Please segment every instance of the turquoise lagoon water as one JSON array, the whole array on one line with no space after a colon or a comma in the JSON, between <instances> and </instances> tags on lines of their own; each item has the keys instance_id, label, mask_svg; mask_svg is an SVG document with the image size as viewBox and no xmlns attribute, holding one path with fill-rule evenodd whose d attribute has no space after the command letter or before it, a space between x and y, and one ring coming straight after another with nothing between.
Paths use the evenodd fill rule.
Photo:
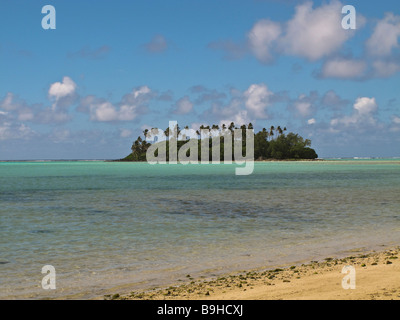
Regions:
<instances>
[{"instance_id":1,"label":"turquoise lagoon water","mask_svg":"<svg viewBox=\"0 0 400 320\"><path fill-rule=\"evenodd\" d=\"M83 162L0 162L0 298L91 298L111 292L127 292L142 288L178 283L188 274L195 276L208 276L249 268L274 266L338 255L355 248L375 249L382 245L400 245L400 161L355 160L349 161L295 162L256 162L254 173L248 176L235 176L235 165L150 165L146 163ZM41 286L43 265L53 265L56 270L56 290L44 290Z\"/></svg>"}]
</instances>

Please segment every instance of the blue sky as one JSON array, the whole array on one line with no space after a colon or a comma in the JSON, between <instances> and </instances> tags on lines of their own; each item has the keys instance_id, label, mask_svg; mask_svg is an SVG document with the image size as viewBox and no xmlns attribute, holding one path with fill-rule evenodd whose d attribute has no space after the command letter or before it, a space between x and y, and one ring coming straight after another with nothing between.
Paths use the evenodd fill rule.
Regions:
<instances>
[{"instance_id":1,"label":"blue sky","mask_svg":"<svg viewBox=\"0 0 400 320\"><path fill-rule=\"evenodd\" d=\"M21 159L104 159L121 158L128 154L132 142L147 127L167 128L168 121L177 120L181 127L187 125L197 128L200 124L244 123L253 122L256 130L279 125L310 139L320 157L373 156L387 157L400 156L400 49L400 9L396 1L292 1L288 0L152 1L74 1L0 0L0 160ZM356 30L343 30L341 8L349 3L356 8ZM49 4L56 8L56 30L42 29L42 7Z\"/></svg>"}]
</instances>

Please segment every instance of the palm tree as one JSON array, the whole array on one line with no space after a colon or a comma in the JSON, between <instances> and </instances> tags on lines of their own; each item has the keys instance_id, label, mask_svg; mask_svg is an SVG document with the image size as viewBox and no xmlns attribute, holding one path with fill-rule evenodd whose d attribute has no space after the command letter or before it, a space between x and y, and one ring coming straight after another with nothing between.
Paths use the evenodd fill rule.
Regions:
<instances>
[{"instance_id":1,"label":"palm tree","mask_svg":"<svg viewBox=\"0 0 400 320\"><path fill-rule=\"evenodd\" d=\"M280 136L283 132L283 131L279 125L276 130Z\"/></svg>"},{"instance_id":2,"label":"palm tree","mask_svg":"<svg viewBox=\"0 0 400 320\"><path fill-rule=\"evenodd\" d=\"M146 128L143 132L145 138L146 138L149 130L147 129Z\"/></svg>"},{"instance_id":3,"label":"palm tree","mask_svg":"<svg viewBox=\"0 0 400 320\"><path fill-rule=\"evenodd\" d=\"M170 132L170 128L168 127L164 132L165 135L167 140L169 140Z\"/></svg>"},{"instance_id":4,"label":"palm tree","mask_svg":"<svg viewBox=\"0 0 400 320\"><path fill-rule=\"evenodd\" d=\"M275 128L276 127L272 126L271 125L269 134L271 138L272 141L273 138L272 137L274 136L274 132Z\"/></svg>"},{"instance_id":5,"label":"palm tree","mask_svg":"<svg viewBox=\"0 0 400 320\"><path fill-rule=\"evenodd\" d=\"M263 138L264 136L267 141L268 141L268 138L269 134L266 128L263 128L262 130Z\"/></svg>"}]
</instances>

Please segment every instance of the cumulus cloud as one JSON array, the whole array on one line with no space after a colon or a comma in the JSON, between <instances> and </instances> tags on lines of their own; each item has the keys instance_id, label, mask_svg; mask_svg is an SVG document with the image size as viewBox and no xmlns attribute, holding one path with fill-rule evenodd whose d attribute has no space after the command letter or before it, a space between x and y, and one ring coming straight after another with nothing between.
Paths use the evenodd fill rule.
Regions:
<instances>
[{"instance_id":1,"label":"cumulus cloud","mask_svg":"<svg viewBox=\"0 0 400 320\"><path fill-rule=\"evenodd\" d=\"M395 115L392 117L392 122L397 125L400 125L400 117Z\"/></svg>"},{"instance_id":2,"label":"cumulus cloud","mask_svg":"<svg viewBox=\"0 0 400 320\"><path fill-rule=\"evenodd\" d=\"M70 107L77 97L76 90L77 86L73 80L68 77L64 77L62 82L56 82L50 85L48 92L48 97L52 103L52 106L42 108L44 106L37 104L30 105L11 92L7 93L3 100L0 101L0 108L8 112L8 119L24 122L28 121L38 123L56 123L65 122L71 119L71 117L68 112L68 108Z\"/></svg>"},{"instance_id":3,"label":"cumulus cloud","mask_svg":"<svg viewBox=\"0 0 400 320\"><path fill-rule=\"evenodd\" d=\"M328 57L337 52L343 47L344 43L356 33L352 30L344 30L341 25L342 15L341 10L343 6L341 2L334 0L329 3L313 8L313 3L309 1L300 4L296 6L294 15L290 20L280 23L266 19L262 19L256 22L252 28L247 34L247 42L243 44L237 43L230 41L221 41L209 44L208 48L220 49L226 52L226 57L237 58L243 57L245 52L251 52L261 63L269 63L273 61L275 53L282 53L301 57L313 61ZM364 24L365 19L361 14L357 14L357 19L358 29Z\"/></svg>"},{"instance_id":4,"label":"cumulus cloud","mask_svg":"<svg viewBox=\"0 0 400 320\"><path fill-rule=\"evenodd\" d=\"M224 123L228 125L232 122L239 125L246 124L250 122L255 123L259 119L268 119L272 117L272 115L269 109L276 101L281 99L276 97L276 94L269 90L266 84L262 83L250 85L247 89L243 91L233 88L230 89L228 97L229 97L229 101L222 101L220 100L212 101L211 106L200 116L207 121L214 121L220 124Z\"/></svg>"},{"instance_id":5,"label":"cumulus cloud","mask_svg":"<svg viewBox=\"0 0 400 320\"><path fill-rule=\"evenodd\" d=\"M390 61L378 60L373 62L373 67L375 76L386 78L384 77L389 77L400 71L400 62L394 61Z\"/></svg>"},{"instance_id":6,"label":"cumulus cloud","mask_svg":"<svg viewBox=\"0 0 400 320\"><path fill-rule=\"evenodd\" d=\"M267 114L266 109L270 104L270 100L273 94L268 88L265 84L261 83L262 84L253 84L244 92L245 104L246 109L251 113L254 117L264 119L268 118Z\"/></svg>"},{"instance_id":7,"label":"cumulus cloud","mask_svg":"<svg viewBox=\"0 0 400 320\"><path fill-rule=\"evenodd\" d=\"M0 109L6 110L6 113L3 112L3 115L7 114L11 118L15 117L18 121L30 121L34 119L34 115L33 108L26 103L25 101L20 99L10 92L8 92L4 98L0 103Z\"/></svg>"},{"instance_id":8,"label":"cumulus cloud","mask_svg":"<svg viewBox=\"0 0 400 320\"><path fill-rule=\"evenodd\" d=\"M376 111L378 107L376 102L375 98L361 97L362 98L357 98L357 99L354 105L354 109L358 111L361 114L369 114Z\"/></svg>"},{"instance_id":9,"label":"cumulus cloud","mask_svg":"<svg viewBox=\"0 0 400 320\"><path fill-rule=\"evenodd\" d=\"M334 90L328 90L323 96L321 100L321 104L322 106L326 106L332 109L336 110L340 109L345 106L349 103L349 101L340 97Z\"/></svg>"},{"instance_id":10,"label":"cumulus cloud","mask_svg":"<svg viewBox=\"0 0 400 320\"><path fill-rule=\"evenodd\" d=\"M48 94L51 99L54 98L58 100L65 97L70 96L74 94L77 87L77 86L73 80L67 76L64 76L62 82L56 82L52 84L51 84L49 89Z\"/></svg>"},{"instance_id":11,"label":"cumulus cloud","mask_svg":"<svg viewBox=\"0 0 400 320\"><path fill-rule=\"evenodd\" d=\"M29 127L24 124L17 124L9 122L2 122L4 123L0 123L0 141L2 140L23 139L29 139L36 135L35 131L34 131Z\"/></svg>"},{"instance_id":12,"label":"cumulus cloud","mask_svg":"<svg viewBox=\"0 0 400 320\"><path fill-rule=\"evenodd\" d=\"M330 123L333 127L343 126L347 127L348 126L373 125L377 124L377 121L374 116L374 114L378 109L378 105L375 98L363 97L358 97L353 105L353 111L352 115L348 116L338 117L332 119Z\"/></svg>"},{"instance_id":13,"label":"cumulus cloud","mask_svg":"<svg viewBox=\"0 0 400 320\"><path fill-rule=\"evenodd\" d=\"M343 6L341 2L333 0L329 3L320 5L319 7L313 8L313 3L309 1L297 5L295 9L295 13L292 18L285 22L280 23L265 19L257 21L247 35L247 42L245 46L229 42L229 45L220 45L220 48L232 55L241 57L234 52L246 51L251 52L261 63L268 63L274 60L274 54L279 53L297 56L313 61L328 57L337 52L342 48L345 42L351 38L354 34L354 30L344 30L341 25L342 15L341 10ZM359 14L357 16L358 28L364 24L365 19Z\"/></svg>"},{"instance_id":14,"label":"cumulus cloud","mask_svg":"<svg viewBox=\"0 0 400 320\"><path fill-rule=\"evenodd\" d=\"M339 58L337 57L331 58L330 56L324 63L321 70L317 75L323 78L352 79L357 80L363 80L375 78L386 78L400 72L400 58L394 49L399 48L400 26L400 16L397 16L392 13L387 13L383 19L377 21L372 34L366 42L366 54L360 59Z\"/></svg>"},{"instance_id":15,"label":"cumulus cloud","mask_svg":"<svg viewBox=\"0 0 400 320\"><path fill-rule=\"evenodd\" d=\"M328 60L323 64L321 74L319 75L325 78L332 78L347 79L360 78L364 75L367 66L365 62L361 60L350 59L340 58L334 58L336 59Z\"/></svg>"},{"instance_id":16,"label":"cumulus cloud","mask_svg":"<svg viewBox=\"0 0 400 320\"><path fill-rule=\"evenodd\" d=\"M9 92L8 92L5 97L0 104L0 107L5 110L9 111L18 109L20 107L14 103L13 104L14 97L13 93Z\"/></svg>"},{"instance_id":17,"label":"cumulus cloud","mask_svg":"<svg viewBox=\"0 0 400 320\"><path fill-rule=\"evenodd\" d=\"M253 27L247 36L250 50L255 56L258 60L264 63L270 62L273 58L273 53L272 51L275 44L276 46L276 41L282 33L282 29L279 23L274 22L269 20L259 20Z\"/></svg>"},{"instance_id":18,"label":"cumulus cloud","mask_svg":"<svg viewBox=\"0 0 400 320\"><path fill-rule=\"evenodd\" d=\"M194 103L197 104L201 104L212 101L219 101L224 99L228 96L225 93L217 91L216 89L210 89L205 87L201 85L198 85L191 87L190 90L192 94L199 95L194 99Z\"/></svg>"},{"instance_id":19,"label":"cumulus cloud","mask_svg":"<svg viewBox=\"0 0 400 320\"><path fill-rule=\"evenodd\" d=\"M304 118L308 117L315 112L316 108L315 104L319 101L320 97L316 91L312 91L309 95L304 94L300 94L297 98L290 103L288 109L294 113L296 115L302 118Z\"/></svg>"},{"instance_id":20,"label":"cumulus cloud","mask_svg":"<svg viewBox=\"0 0 400 320\"><path fill-rule=\"evenodd\" d=\"M343 16L342 11L343 3L337 0L333 0L314 7L312 1L308 1L298 4L295 8L295 12L291 18L285 21L278 22L267 19L258 20L246 35L245 41L237 42L226 40L210 43L209 48L225 51L225 58L232 59L238 59L249 53L262 63L272 63L278 55L289 55L303 58L313 62L322 61L322 69L313 73L319 78L332 78L337 79L360 80L389 77L400 72L399 38L400 34L400 16L389 12L382 19L377 21L370 38L366 41L365 50L359 57L349 58L349 52L343 52L344 46L366 23L366 18L357 11L357 30L343 30L341 23Z\"/></svg>"},{"instance_id":21,"label":"cumulus cloud","mask_svg":"<svg viewBox=\"0 0 400 320\"><path fill-rule=\"evenodd\" d=\"M398 39L400 36L400 16L395 15L392 13L387 13L384 18L377 23L373 32L371 36L367 41L366 46L369 54L375 56L386 56L391 54L394 48L399 48L399 43Z\"/></svg>"},{"instance_id":22,"label":"cumulus cloud","mask_svg":"<svg viewBox=\"0 0 400 320\"><path fill-rule=\"evenodd\" d=\"M185 96L177 101L175 105L173 107L173 111L171 111L175 114L182 115L187 114L193 111L193 104L190 100L188 96Z\"/></svg>"},{"instance_id":23,"label":"cumulus cloud","mask_svg":"<svg viewBox=\"0 0 400 320\"><path fill-rule=\"evenodd\" d=\"M88 96L82 99L79 108L78 106L78 111L89 113L91 121L103 122L126 121L131 121L136 119L147 111L147 102L153 97L152 92L149 87L145 86L135 88L128 94L124 95L120 102L115 105L107 100L98 98L94 96Z\"/></svg>"},{"instance_id":24,"label":"cumulus cloud","mask_svg":"<svg viewBox=\"0 0 400 320\"><path fill-rule=\"evenodd\" d=\"M68 113L68 108L76 101L77 97L76 91L77 87L76 83L69 77L65 75L61 82L56 82L50 85L48 92L48 96L51 101L53 101L52 106L39 111L37 113L35 117L35 121L43 123L56 123L65 122L71 119L71 117Z\"/></svg>"},{"instance_id":25,"label":"cumulus cloud","mask_svg":"<svg viewBox=\"0 0 400 320\"><path fill-rule=\"evenodd\" d=\"M392 13L387 13L383 19L378 20L371 35L367 41L365 46L366 50L366 54L362 59L332 58L328 59L323 65L319 76L326 78L351 79L362 80L374 78L383 78L392 76L400 71L400 61L399 57L396 53L395 49L399 48L400 26L400 16L397 16Z\"/></svg>"},{"instance_id":26,"label":"cumulus cloud","mask_svg":"<svg viewBox=\"0 0 400 320\"><path fill-rule=\"evenodd\" d=\"M285 53L304 57L312 61L325 57L339 50L341 47L354 33L343 29L340 22L342 18L341 12L342 4L338 1L332 1L332 2L313 9L313 2L306 2L297 6L294 17L287 23L287 29L286 34L282 40L281 44Z\"/></svg>"},{"instance_id":27,"label":"cumulus cloud","mask_svg":"<svg viewBox=\"0 0 400 320\"><path fill-rule=\"evenodd\" d=\"M312 106L310 102L303 102L299 101L294 104L296 105L294 105L300 115L304 117L309 115L311 112L311 106Z\"/></svg>"},{"instance_id":28,"label":"cumulus cloud","mask_svg":"<svg viewBox=\"0 0 400 320\"><path fill-rule=\"evenodd\" d=\"M240 111L229 118L224 119L219 121L219 125L221 128L223 124L226 124L228 127L230 123L234 121L235 125L239 126L250 123L251 121L247 111L245 110L240 110Z\"/></svg>"},{"instance_id":29,"label":"cumulus cloud","mask_svg":"<svg viewBox=\"0 0 400 320\"><path fill-rule=\"evenodd\" d=\"M400 117L396 115L393 115L391 121L392 119L391 125L389 129L392 132L396 132L394 133L400 132Z\"/></svg>"}]
</instances>

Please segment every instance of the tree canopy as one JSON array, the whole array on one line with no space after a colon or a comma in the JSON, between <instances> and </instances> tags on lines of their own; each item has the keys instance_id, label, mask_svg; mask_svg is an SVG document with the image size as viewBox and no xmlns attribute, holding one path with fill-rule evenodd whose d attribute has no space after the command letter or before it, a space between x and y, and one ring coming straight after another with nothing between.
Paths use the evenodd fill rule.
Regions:
<instances>
[{"instance_id":1,"label":"tree canopy","mask_svg":"<svg viewBox=\"0 0 400 320\"><path fill-rule=\"evenodd\" d=\"M286 134L287 129L279 127L272 126L268 129L264 128L260 131L254 134L254 160L266 160L270 159L285 160L316 159L318 156L314 149L311 148L311 141L302 137L298 134L290 132ZM250 122L247 126L243 125L239 128L232 122L228 127L224 123L221 129L218 125L206 126L201 126L196 132L198 143L198 160L201 160L201 141L208 138L200 136L201 130L207 129L212 130L221 134L208 136L209 142L209 155L211 160L212 150L212 139L220 139L220 158L222 162L224 158L224 147L225 139L223 133L229 130L232 132L236 129L242 129L242 155L246 147L245 133L245 129L253 129L253 126ZM132 143L131 152L127 157L118 161L146 161L146 152L152 144L161 144L162 141L153 140L151 143L139 137ZM164 132L166 147L167 162L169 159L169 140L172 133L169 127ZM178 150L183 146L189 142L185 139L176 141ZM176 126L177 136L181 133L181 129ZM146 139L148 132L147 128L143 133ZM184 129L188 129L188 125Z\"/></svg>"}]
</instances>

